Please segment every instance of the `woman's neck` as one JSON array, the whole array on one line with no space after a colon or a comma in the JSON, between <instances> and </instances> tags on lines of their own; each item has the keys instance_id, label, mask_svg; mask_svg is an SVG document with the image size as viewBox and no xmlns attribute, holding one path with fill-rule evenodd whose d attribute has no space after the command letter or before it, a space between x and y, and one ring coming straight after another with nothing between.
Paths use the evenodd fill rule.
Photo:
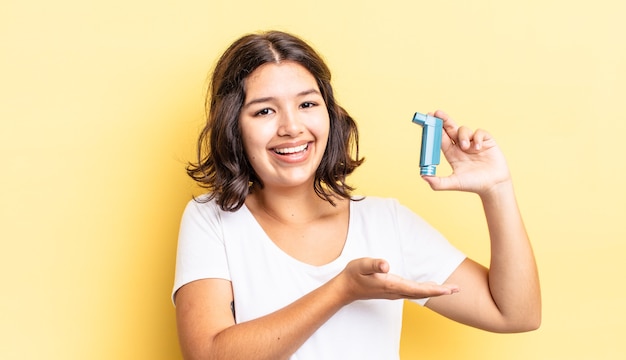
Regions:
<instances>
[{"instance_id":1,"label":"woman's neck","mask_svg":"<svg viewBox=\"0 0 626 360\"><path fill-rule=\"evenodd\" d=\"M262 188L264 189L253 188L250 194L246 200L246 205L252 212L261 211L275 220L285 224L299 224L308 223L336 213L342 206L345 200L338 198L333 198L334 205L319 197L311 187L309 190L301 190L293 189L278 191L274 189Z\"/></svg>"}]
</instances>

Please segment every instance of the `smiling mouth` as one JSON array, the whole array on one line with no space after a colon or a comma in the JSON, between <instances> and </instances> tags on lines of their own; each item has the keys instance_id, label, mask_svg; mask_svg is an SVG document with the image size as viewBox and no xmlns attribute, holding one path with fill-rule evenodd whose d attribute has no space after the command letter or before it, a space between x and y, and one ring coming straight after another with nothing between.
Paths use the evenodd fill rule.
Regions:
<instances>
[{"instance_id":1,"label":"smiling mouth","mask_svg":"<svg viewBox=\"0 0 626 360\"><path fill-rule=\"evenodd\" d=\"M284 148L274 148L273 151L278 154L283 155L288 155L295 154L303 152L307 150L309 145L308 143L302 145L294 147Z\"/></svg>"}]
</instances>

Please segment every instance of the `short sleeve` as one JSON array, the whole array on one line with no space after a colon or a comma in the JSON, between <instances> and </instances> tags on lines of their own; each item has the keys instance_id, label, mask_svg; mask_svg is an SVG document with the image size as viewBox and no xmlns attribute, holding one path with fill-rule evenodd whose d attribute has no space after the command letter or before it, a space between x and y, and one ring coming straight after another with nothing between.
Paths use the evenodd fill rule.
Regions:
<instances>
[{"instance_id":1,"label":"short sleeve","mask_svg":"<svg viewBox=\"0 0 626 360\"><path fill-rule=\"evenodd\" d=\"M216 278L230 280L230 276L224 243L221 221L220 211L214 201L202 202L192 200L187 205L183 213L180 225L176 259L175 279L172 294L172 301L175 301L176 291L186 284L199 279Z\"/></svg>"},{"instance_id":2,"label":"short sleeve","mask_svg":"<svg viewBox=\"0 0 626 360\"><path fill-rule=\"evenodd\" d=\"M434 282L440 284L444 283L466 257L461 251L456 248L438 231L424 220L409 209L396 202L396 218L398 222L399 234L401 239L405 276L412 280L420 282ZM420 305L424 305L428 299L413 300Z\"/></svg>"}]
</instances>

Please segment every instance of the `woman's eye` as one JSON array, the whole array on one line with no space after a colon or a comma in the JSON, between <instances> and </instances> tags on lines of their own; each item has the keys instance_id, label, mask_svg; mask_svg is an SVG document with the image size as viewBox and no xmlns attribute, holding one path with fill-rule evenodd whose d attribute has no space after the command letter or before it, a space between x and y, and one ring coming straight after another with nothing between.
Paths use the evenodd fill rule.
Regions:
<instances>
[{"instance_id":1,"label":"woman's eye","mask_svg":"<svg viewBox=\"0 0 626 360\"><path fill-rule=\"evenodd\" d=\"M255 113L255 116L259 116L268 115L272 112L272 110L268 108L265 108L260 110Z\"/></svg>"},{"instance_id":2,"label":"woman's eye","mask_svg":"<svg viewBox=\"0 0 626 360\"><path fill-rule=\"evenodd\" d=\"M316 106L316 104L312 102L305 102L301 104L301 108L310 108Z\"/></svg>"}]
</instances>

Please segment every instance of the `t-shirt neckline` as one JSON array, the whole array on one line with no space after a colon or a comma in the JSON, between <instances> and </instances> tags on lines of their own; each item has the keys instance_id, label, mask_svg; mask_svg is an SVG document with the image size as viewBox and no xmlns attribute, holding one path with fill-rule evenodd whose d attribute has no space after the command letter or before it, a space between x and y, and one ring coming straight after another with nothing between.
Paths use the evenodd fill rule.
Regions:
<instances>
[{"instance_id":1,"label":"t-shirt neckline","mask_svg":"<svg viewBox=\"0 0 626 360\"><path fill-rule=\"evenodd\" d=\"M262 234L261 237L264 245L271 248L282 257L295 264L302 267L307 267L312 269L323 270L329 268L334 268L338 264L344 265L343 259L346 257L352 242L352 229L355 225L354 222L356 218L354 215L354 201L349 199L349 212L348 229L342 250L336 258L326 264L318 265L313 265L297 259L287 253L274 242L265 231L244 202L242 209L249 218L258 233Z\"/></svg>"}]
</instances>

